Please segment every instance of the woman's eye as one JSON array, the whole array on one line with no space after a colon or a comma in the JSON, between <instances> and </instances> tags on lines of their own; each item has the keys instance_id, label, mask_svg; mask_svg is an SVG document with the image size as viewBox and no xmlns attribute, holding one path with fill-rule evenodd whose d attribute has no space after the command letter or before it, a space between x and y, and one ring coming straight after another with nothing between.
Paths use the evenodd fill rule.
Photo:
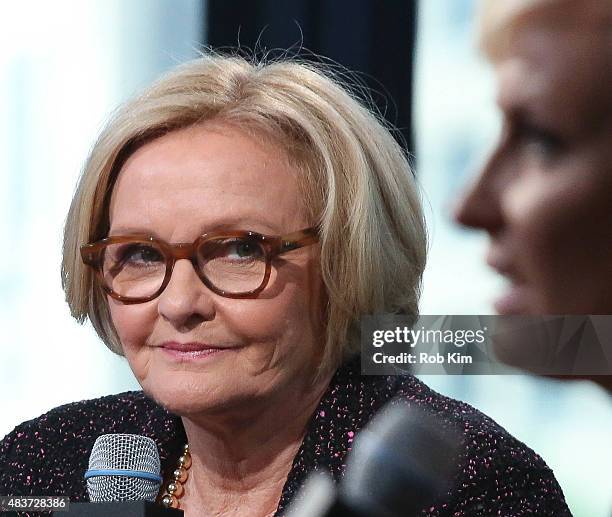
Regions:
<instances>
[{"instance_id":1,"label":"woman's eye","mask_svg":"<svg viewBox=\"0 0 612 517\"><path fill-rule=\"evenodd\" d=\"M125 248L120 255L120 259L122 263L137 264L141 265L155 263L163 260L163 258L158 250L150 246L136 245L132 245Z\"/></svg>"},{"instance_id":2,"label":"woman's eye","mask_svg":"<svg viewBox=\"0 0 612 517\"><path fill-rule=\"evenodd\" d=\"M262 257L263 255L261 248L258 244L250 241L242 240L236 240L226 243L225 254L228 258L239 259L257 259Z\"/></svg>"},{"instance_id":3,"label":"woman's eye","mask_svg":"<svg viewBox=\"0 0 612 517\"><path fill-rule=\"evenodd\" d=\"M551 160L559 156L565 149L565 144L561 137L549 130L535 125L522 123L516 128L514 136L515 144L519 145L522 152L526 153L526 155L545 160Z\"/></svg>"}]
</instances>

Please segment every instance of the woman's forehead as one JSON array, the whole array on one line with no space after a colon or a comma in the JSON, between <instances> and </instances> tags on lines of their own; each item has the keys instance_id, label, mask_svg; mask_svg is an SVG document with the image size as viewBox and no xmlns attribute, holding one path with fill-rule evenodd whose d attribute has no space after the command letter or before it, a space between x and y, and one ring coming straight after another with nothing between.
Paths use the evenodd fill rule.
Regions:
<instances>
[{"instance_id":1,"label":"woman's forehead","mask_svg":"<svg viewBox=\"0 0 612 517\"><path fill-rule=\"evenodd\" d=\"M299 216L300 197L294 172L281 151L270 144L257 142L244 133L228 129L220 130L200 127L170 133L139 148L126 162L118 176L111 198L110 212L111 224L125 224L137 219L142 224L157 224L199 219L201 223L219 224L219 219L240 219L277 220L281 223L290 216Z\"/></svg>"},{"instance_id":2,"label":"woman's forehead","mask_svg":"<svg viewBox=\"0 0 612 517\"><path fill-rule=\"evenodd\" d=\"M595 105L599 111L609 105L611 97L609 87L612 76L612 53L601 52L602 46L607 45L607 39L600 33L577 30L524 26L516 31L505 52L496 62L499 91L498 101L500 105L515 104L522 100L526 101L530 99L571 114L570 111L587 111Z\"/></svg>"},{"instance_id":3,"label":"woman's forehead","mask_svg":"<svg viewBox=\"0 0 612 517\"><path fill-rule=\"evenodd\" d=\"M525 30L537 31L542 30L546 31L598 33L601 37L601 51L607 51L612 55L612 2L605 0L507 0L501 2L497 0L484 0L481 4L479 19L479 39L481 47L490 59L497 61L504 57L515 40L523 35Z\"/></svg>"}]
</instances>

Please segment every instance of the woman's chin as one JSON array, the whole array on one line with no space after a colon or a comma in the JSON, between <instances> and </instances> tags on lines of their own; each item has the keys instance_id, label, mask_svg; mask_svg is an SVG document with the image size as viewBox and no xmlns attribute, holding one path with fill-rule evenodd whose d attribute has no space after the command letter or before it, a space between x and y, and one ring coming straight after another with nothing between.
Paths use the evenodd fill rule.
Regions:
<instances>
[{"instance_id":1,"label":"woman's chin","mask_svg":"<svg viewBox=\"0 0 612 517\"><path fill-rule=\"evenodd\" d=\"M180 387L167 387L163 389L144 389L145 393L157 403L171 413L179 416L186 417L205 414L213 414L222 410L232 403L233 397L228 394L218 393L214 396L210 393L208 393L200 386L197 392L186 390Z\"/></svg>"},{"instance_id":2,"label":"woman's chin","mask_svg":"<svg viewBox=\"0 0 612 517\"><path fill-rule=\"evenodd\" d=\"M211 375L204 379L202 375L195 372L170 370L163 368L151 368L146 378L140 383L145 393L157 403L172 413L181 416L186 416L192 414L213 411L226 405L236 394L230 392L233 386L224 384Z\"/></svg>"},{"instance_id":3,"label":"woman's chin","mask_svg":"<svg viewBox=\"0 0 612 517\"><path fill-rule=\"evenodd\" d=\"M548 290L534 284L520 283L509 283L506 287L493 302L493 306L497 314L504 316L517 315L533 316L554 315L566 314L568 312L560 310L559 305L560 300L548 294Z\"/></svg>"}]
</instances>

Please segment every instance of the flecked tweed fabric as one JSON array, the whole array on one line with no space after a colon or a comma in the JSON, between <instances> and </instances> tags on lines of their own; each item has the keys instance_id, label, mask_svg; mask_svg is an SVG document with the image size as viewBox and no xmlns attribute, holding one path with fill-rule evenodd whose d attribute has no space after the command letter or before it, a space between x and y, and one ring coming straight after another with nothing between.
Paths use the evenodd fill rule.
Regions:
<instances>
[{"instance_id":1,"label":"flecked tweed fabric","mask_svg":"<svg viewBox=\"0 0 612 517\"><path fill-rule=\"evenodd\" d=\"M311 420L301 447L296 456L280 500L277 515L281 515L303 484L309 472L318 469L327 469L337 481L342 476L346 457L355 435L387 401L397 397L437 415L441 425L458 427L464 433L465 447L458 459L458 474L447 498L422 511L422 515L442 517L485 516L571 516L561 490L551 471L540 457L490 419L467 404L441 396L412 376L361 376L359 359L348 362L337 371ZM21 424L0 443L0 495L69 495L72 501L87 501L86 488L83 478L92 446L97 436L106 433L134 433L149 436L157 442L164 471L173 469L186 438L180 418L171 415L140 392L128 392L61 406L36 419Z\"/></svg>"}]
</instances>

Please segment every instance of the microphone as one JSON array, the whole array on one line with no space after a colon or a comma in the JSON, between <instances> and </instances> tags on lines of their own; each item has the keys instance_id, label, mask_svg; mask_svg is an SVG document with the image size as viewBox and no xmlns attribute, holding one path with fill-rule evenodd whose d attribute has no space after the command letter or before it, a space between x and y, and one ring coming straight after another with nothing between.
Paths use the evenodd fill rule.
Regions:
<instances>
[{"instance_id":1,"label":"microphone","mask_svg":"<svg viewBox=\"0 0 612 517\"><path fill-rule=\"evenodd\" d=\"M141 435L125 434L106 434L98 437L93 446L89 461L89 467L85 474L90 502L126 501L139 500L154 501L159 491L162 481L160 460L156 444L152 439Z\"/></svg>"},{"instance_id":2,"label":"microphone","mask_svg":"<svg viewBox=\"0 0 612 517\"><path fill-rule=\"evenodd\" d=\"M329 476L319 474L308 479L304 488L296 497L296 502L290 508L288 517L405 517L417 514L449 490L458 464L457 459L462 440L458 430L442 427L435 417L415 407L396 401L385 407L356 437L353 449L347 459L345 474L337 489Z\"/></svg>"},{"instance_id":3,"label":"microphone","mask_svg":"<svg viewBox=\"0 0 612 517\"><path fill-rule=\"evenodd\" d=\"M161 472L161 464L156 444L151 438L132 434L106 434L98 437L93 446L89 461L89 467L84 476L87 482L87 489L91 503L72 503L68 512L62 512L62 516L106 516L114 514L123 517L175 516L184 515L182 510L164 508L154 504L162 482Z\"/></svg>"}]
</instances>

